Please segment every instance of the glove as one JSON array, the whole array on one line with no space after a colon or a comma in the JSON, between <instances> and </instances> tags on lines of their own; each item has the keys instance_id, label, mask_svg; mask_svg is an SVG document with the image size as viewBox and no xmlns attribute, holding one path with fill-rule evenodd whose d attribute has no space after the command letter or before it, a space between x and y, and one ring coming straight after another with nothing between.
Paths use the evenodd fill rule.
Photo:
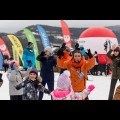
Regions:
<instances>
[{"instance_id":1,"label":"glove","mask_svg":"<svg viewBox=\"0 0 120 120\"><path fill-rule=\"evenodd\" d=\"M31 63L31 60L25 60L29 63Z\"/></svg>"},{"instance_id":2,"label":"glove","mask_svg":"<svg viewBox=\"0 0 120 120\"><path fill-rule=\"evenodd\" d=\"M57 56L58 56L60 60L62 55L63 57L64 55L64 51L66 48L65 44L66 45L64 42L62 46L57 52Z\"/></svg>"},{"instance_id":3,"label":"glove","mask_svg":"<svg viewBox=\"0 0 120 120\"><path fill-rule=\"evenodd\" d=\"M75 50L80 50L79 45L77 42L75 45Z\"/></svg>"},{"instance_id":4,"label":"glove","mask_svg":"<svg viewBox=\"0 0 120 120\"><path fill-rule=\"evenodd\" d=\"M94 56L91 54L91 50L89 49L86 50L89 52L85 52L91 60L92 57Z\"/></svg>"},{"instance_id":5,"label":"glove","mask_svg":"<svg viewBox=\"0 0 120 120\"><path fill-rule=\"evenodd\" d=\"M45 89L44 92L48 94L52 93L47 89Z\"/></svg>"},{"instance_id":6,"label":"glove","mask_svg":"<svg viewBox=\"0 0 120 120\"><path fill-rule=\"evenodd\" d=\"M41 52L40 56L45 56L45 52L43 52L45 51Z\"/></svg>"},{"instance_id":7,"label":"glove","mask_svg":"<svg viewBox=\"0 0 120 120\"><path fill-rule=\"evenodd\" d=\"M94 85L90 85L89 84L88 89L90 92L94 90L93 89L96 87Z\"/></svg>"}]
</instances>

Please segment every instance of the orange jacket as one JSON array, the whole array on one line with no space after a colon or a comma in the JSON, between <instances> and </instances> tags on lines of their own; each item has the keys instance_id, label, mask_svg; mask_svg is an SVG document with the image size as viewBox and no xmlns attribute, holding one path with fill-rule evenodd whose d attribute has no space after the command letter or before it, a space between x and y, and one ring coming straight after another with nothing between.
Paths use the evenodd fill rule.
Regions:
<instances>
[{"instance_id":1,"label":"orange jacket","mask_svg":"<svg viewBox=\"0 0 120 120\"><path fill-rule=\"evenodd\" d=\"M70 72L71 83L73 88L74 92L80 92L84 90L85 88L86 90L86 83L87 71L91 69L93 66L94 68L95 63L95 59L94 56L90 59L89 59L86 61L83 55L81 60L80 63L75 63L73 59L71 59L73 58L69 56L66 60L63 56L61 59L57 58L57 65L62 68L67 68ZM84 75L82 78L78 78L80 77L78 76L81 71Z\"/></svg>"}]
</instances>

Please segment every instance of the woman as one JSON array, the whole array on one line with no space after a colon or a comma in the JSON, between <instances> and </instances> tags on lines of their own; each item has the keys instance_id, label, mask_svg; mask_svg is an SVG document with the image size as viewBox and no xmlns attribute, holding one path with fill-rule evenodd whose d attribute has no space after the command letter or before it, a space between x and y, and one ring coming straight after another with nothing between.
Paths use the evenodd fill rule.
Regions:
<instances>
[{"instance_id":1,"label":"woman","mask_svg":"<svg viewBox=\"0 0 120 120\"><path fill-rule=\"evenodd\" d=\"M72 58L70 55L69 57L69 52L65 50L63 55L61 57L58 52L59 57L58 55L57 60L57 65L62 68L68 68L66 69L70 72L70 76L72 87L74 92L82 92L85 88L86 90L86 81L88 69L89 71L93 66L94 68L95 63L95 59L93 55L92 56L91 52L89 48L88 53L86 51L87 56L88 54L89 59L86 61L84 57L81 53L79 47L78 43L77 45L76 43L75 49L73 53L73 54Z\"/></svg>"},{"instance_id":2,"label":"woman","mask_svg":"<svg viewBox=\"0 0 120 120\"><path fill-rule=\"evenodd\" d=\"M116 84L118 79L119 79L120 82L120 48L115 45L113 45L111 50L107 53L108 59L109 57L112 61L111 68L112 72L112 76L110 88L109 96L108 100L112 100L113 98L113 96ZM112 51L113 53L111 56Z\"/></svg>"}]
</instances>

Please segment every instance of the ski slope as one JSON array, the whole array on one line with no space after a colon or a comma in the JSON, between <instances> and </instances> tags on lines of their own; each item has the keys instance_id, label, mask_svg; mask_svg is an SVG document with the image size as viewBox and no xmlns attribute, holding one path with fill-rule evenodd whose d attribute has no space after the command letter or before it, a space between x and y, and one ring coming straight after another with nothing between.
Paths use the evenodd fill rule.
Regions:
<instances>
[{"instance_id":1,"label":"ski slope","mask_svg":"<svg viewBox=\"0 0 120 120\"><path fill-rule=\"evenodd\" d=\"M95 87L94 92L93 90L89 96L89 99L92 100L108 100L109 91L110 87L111 75L107 76L108 77L104 76L96 76L90 75L88 76L89 80L87 82L87 86L92 84L96 86ZM0 89L0 100L10 100L9 95L9 82L6 76L6 73L3 73L3 78L4 82L1 88ZM58 80L59 75L58 73L55 73L55 87L56 89L57 78ZM50 96L46 94L44 94L43 100L50 100ZM116 87L120 84L119 83L118 81ZM47 89L47 86L46 87Z\"/></svg>"}]
</instances>

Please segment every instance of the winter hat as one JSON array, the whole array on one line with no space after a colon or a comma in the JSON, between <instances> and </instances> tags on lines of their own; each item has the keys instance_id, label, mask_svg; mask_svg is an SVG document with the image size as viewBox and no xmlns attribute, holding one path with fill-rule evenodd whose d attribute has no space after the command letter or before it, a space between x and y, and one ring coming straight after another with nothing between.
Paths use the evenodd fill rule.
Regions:
<instances>
[{"instance_id":1,"label":"winter hat","mask_svg":"<svg viewBox=\"0 0 120 120\"><path fill-rule=\"evenodd\" d=\"M37 69L33 68L35 69L32 69L29 73L29 74L34 73L38 76L38 72Z\"/></svg>"},{"instance_id":2,"label":"winter hat","mask_svg":"<svg viewBox=\"0 0 120 120\"><path fill-rule=\"evenodd\" d=\"M45 51L49 51L52 55L52 48L49 46L48 46L43 50Z\"/></svg>"},{"instance_id":3,"label":"winter hat","mask_svg":"<svg viewBox=\"0 0 120 120\"><path fill-rule=\"evenodd\" d=\"M70 72L66 70L66 71L63 72L59 77L57 83L57 88L65 90L70 90L71 84L69 76L70 78Z\"/></svg>"},{"instance_id":4,"label":"winter hat","mask_svg":"<svg viewBox=\"0 0 120 120\"><path fill-rule=\"evenodd\" d=\"M33 43L32 42L28 42L28 47L30 47Z\"/></svg>"},{"instance_id":5,"label":"winter hat","mask_svg":"<svg viewBox=\"0 0 120 120\"><path fill-rule=\"evenodd\" d=\"M13 66L16 67L20 66L18 65L20 64L16 61L15 60Z\"/></svg>"},{"instance_id":6,"label":"winter hat","mask_svg":"<svg viewBox=\"0 0 120 120\"><path fill-rule=\"evenodd\" d=\"M13 60L10 64L11 70L15 70L16 69L14 68L19 66L19 63L18 62L14 60L14 62Z\"/></svg>"},{"instance_id":7,"label":"winter hat","mask_svg":"<svg viewBox=\"0 0 120 120\"><path fill-rule=\"evenodd\" d=\"M120 48L118 47L117 47L113 50L116 51L120 52Z\"/></svg>"}]
</instances>

